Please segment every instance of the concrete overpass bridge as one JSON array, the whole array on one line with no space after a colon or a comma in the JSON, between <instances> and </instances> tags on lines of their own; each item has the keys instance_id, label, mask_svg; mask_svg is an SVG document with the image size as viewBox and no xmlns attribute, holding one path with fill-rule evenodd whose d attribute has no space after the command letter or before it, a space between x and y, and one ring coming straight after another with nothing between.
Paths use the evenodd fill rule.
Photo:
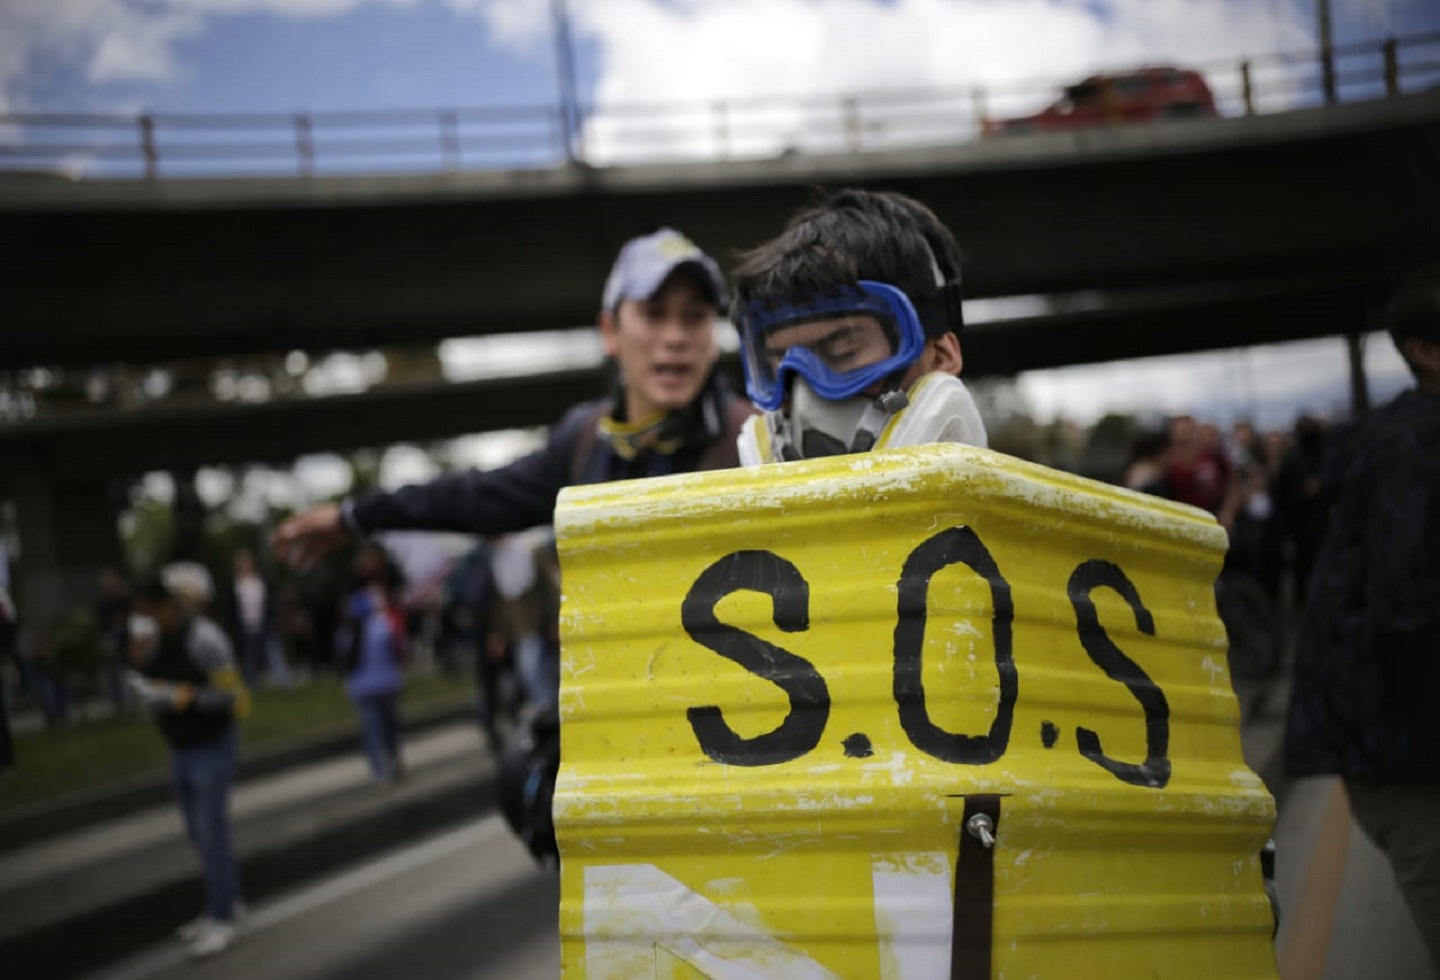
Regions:
<instances>
[{"instance_id":1,"label":"concrete overpass bridge","mask_svg":"<svg viewBox=\"0 0 1440 980\"><path fill-rule=\"evenodd\" d=\"M1347 329L1402 268L1440 252L1440 190L1433 179L1440 148L1440 90L1276 115L1124 126L899 150L710 163L369 177L162 181L72 181L59 176L0 175L0 323L5 324L0 367L147 361L253 352L396 345L468 335L569 327L592 321L601 284L620 241L659 224L676 225L723 259L770 236L817 185L886 186L924 199L955 231L968 255L964 283L970 298L1097 291L1159 315L1212 295L1223 304L1249 292L1289 292L1306 322L1275 321L1252 338L1260 343ZM1088 330L1080 356L1108 360L1162 347L1207 346L1204 330L1181 342L1158 336L1172 329L1159 316L1146 332ZM1318 324L1306 304L1318 300L1334 313Z\"/></svg>"},{"instance_id":2,"label":"concrete overpass bridge","mask_svg":"<svg viewBox=\"0 0 1440 980\"><path fill-rule=\"evenodd\" d=\"M660 166L351 178L80 182L31 174L0 177L0 368L128 362L246 353L409 344L465 335L570 327L593 319L599 289L618 244L636 231L673 223L723 258L765 239L818 184L887 187L915 195L955 229L967 253L966 290L970 298L1086 293L1088 304L1063 303L1049 315L972 326L966 337L967 373L973 375L1346 333L1360 329L1400 275L1440 253L1440 90L1280 115L1168 123L859 154ZM283 458L318 449L439 437L554 420L562 406L596 388L594 372L547 379L421 388L321 402L280 402L241 409L173 410L38 422L0 430L10 492L22 508L33 600L62 593L68 576L88 584L113 547L113 504L104 493L105 478L157 468Z\"/></svg>"}]
</instances>

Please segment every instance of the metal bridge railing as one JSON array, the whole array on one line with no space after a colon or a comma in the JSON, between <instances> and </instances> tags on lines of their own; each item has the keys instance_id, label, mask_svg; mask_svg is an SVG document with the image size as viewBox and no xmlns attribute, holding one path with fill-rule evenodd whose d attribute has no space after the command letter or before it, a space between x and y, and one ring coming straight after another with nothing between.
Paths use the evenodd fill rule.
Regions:
<instances>
[{"instance_id":1,"label":"metal bridge railing","mask_svg":"<svg viewBox=\"0 0 1440 980\"><path fill-rule=\"evenodd\" d=\"M698 159L724 160L794 153L851 152L972 140L984 133L987 120L1027 114L1044 107L1078 78L1053 78L1000 84L719 100L713 102L593 104L579 106L584 140L568 138L565 106L547 105L297 113L143 114L136 116L70 113L0 115L0 170L57 171L83 177L134 178L229 176L263 177L546 168L569 164L604 165ZM1223 115L1248 115L1384 97L1440 86L1440 31L1308 51L1182 65L1205 74Z\"/></svg>"}]
</instances>

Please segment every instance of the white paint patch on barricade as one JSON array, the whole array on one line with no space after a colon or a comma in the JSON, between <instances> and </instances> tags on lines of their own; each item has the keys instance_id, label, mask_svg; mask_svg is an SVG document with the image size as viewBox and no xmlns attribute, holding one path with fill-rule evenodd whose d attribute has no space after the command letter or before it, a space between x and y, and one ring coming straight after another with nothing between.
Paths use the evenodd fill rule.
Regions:
<instances>
[{"instance_id":1,"label":"white paint patch on barricade","mask_svg":"<svg viewBox=\"0 0 1440 980\"><path fill-rule=\"evenodd\" d=\"M872 865L875 923L879 946L881 977L885 980L925 980L929 978L949 978L951 971L953 885L948 857L941 852L876 855Z\"/></svg>"},{"instance_id":2,"label":"white paint patch on barricade","mask_svg":"<svg viewBox=\"0 0 1440 980\"><path fill-rule=\"evenodd\" d=\"M650 863L587 867L585 871L584 919L586 975L594 980L629 980L660 975L658 962L667 955L701 971L709 980L767 980L776 976L795 980L839 980L821 964L759 930ZM634 942L637 935L654 938L653 945Z\"/></svg>"}]
</instances>

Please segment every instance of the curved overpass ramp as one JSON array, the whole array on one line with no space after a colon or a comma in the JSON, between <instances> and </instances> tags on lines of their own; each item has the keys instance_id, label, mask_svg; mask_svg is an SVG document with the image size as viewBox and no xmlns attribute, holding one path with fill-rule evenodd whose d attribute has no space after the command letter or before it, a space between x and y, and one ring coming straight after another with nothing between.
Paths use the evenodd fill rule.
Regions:
<instances>
[{"instance_id":1,"label":"curved overpass ramp","mask_svg":"<svg viewBox=\"0 0 1440 980\"><path fill-rule=\"evenodd\" d=\"M787 214L820 186L863 185L905 190L929 204L956 231L967 254L966 287L969 298L1097 291L1100 309L1070 331L1048 316L977 329L966 370L1005 370L1331 334L1355 329L1406 268L1440 256L1440 90L1401 97L1277 115L1132 126L863 154L639 167L342 178L79 182L43 175L0 175L0 324L0 368L45 364L145 361L262 351L394 345L467 335L573 326L592 321L608 263L624 238L664 223L680 227L723 260L777 232Z\"/></svg>"}]
</instances>

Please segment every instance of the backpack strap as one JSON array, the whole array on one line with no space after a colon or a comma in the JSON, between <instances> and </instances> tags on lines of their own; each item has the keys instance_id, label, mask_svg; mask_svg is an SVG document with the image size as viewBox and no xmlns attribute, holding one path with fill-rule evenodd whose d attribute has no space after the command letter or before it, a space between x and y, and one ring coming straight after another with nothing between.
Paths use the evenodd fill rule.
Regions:
<instances>
[{"instance_id":1,"label":"backpack strap","mask_svg":"<svg viewBox=\"0 0 1440 980\"><path fill-rule=\"evenodd\" d=\"M596 403L591 410L580 416L571 449L570 464L570 485L579 485L602 481L605 475L589 472L593 469L592 460L598 440L598 427L601 419L610 408L608 401L602 400Z\"/></svg>"},{"instance_id":2,"label":"backpack strap","mask_svg":"<svg viewBox=\"0 0 1440 980\"><path fill-rule=\"evenodd\" d=\"M724 396L724 416L720 433L706 446L700 455L696 469L703 471L731 468L739 465L737 440L744 423L756 411L748 401L727 392ZM590 410L578 417L570 459L570 484L578 485L605 481L607 474L597 470L597 455L603 461L605 454L596 452L599 442L598 424L611 407L608 401L600 401Z\"/></svg>"}]
</instances>

